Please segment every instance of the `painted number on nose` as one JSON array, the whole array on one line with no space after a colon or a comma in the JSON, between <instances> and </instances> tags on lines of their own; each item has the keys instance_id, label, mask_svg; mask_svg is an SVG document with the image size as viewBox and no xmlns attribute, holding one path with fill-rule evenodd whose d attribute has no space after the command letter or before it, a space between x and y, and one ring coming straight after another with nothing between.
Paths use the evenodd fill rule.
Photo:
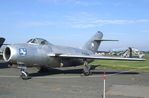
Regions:
<instances>
[{"instance_id":1,"label":"painted number on nose","mask_svg":"<svg viewBox=\"0 0 149 98\"><path fill-rule=\"evenodd\" d=\"M20 48L19 50L19 54L22 56L26 56L27 54L27 49L25 48Z\"/></svg>"}]
</instances>

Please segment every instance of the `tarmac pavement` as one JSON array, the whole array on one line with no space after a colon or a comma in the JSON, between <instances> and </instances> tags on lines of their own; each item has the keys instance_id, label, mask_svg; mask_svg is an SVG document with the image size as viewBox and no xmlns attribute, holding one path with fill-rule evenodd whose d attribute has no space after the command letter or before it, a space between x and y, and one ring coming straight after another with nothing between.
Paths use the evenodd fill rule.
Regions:
<instances>
[{"instance_id":1,"label":"tarmac pavement","mask_svg":"<svg viewBox=\"0 0 149 98\"><path fill-rule=\"evenodd\" d=\"M26 80L22 80L19 76L20 72L19 69L15 68L7 68L7 66L1 63L0 68L0 98L102 98L103 90L103 69L100 69L94 70L92 75L86 77L86 76L81 75L82 71L81 67L71 68L53 69L49 69L49 71L45 73L36 73L39 71L35 68L28 68L28 71L32 77L32 79ZM118 70L108 69L106 69L106 76L107 74L106 83L106 98L149 98L149 73L137 72L133 71L121 73L122 71Z\"/></svg>"}]
</instances>

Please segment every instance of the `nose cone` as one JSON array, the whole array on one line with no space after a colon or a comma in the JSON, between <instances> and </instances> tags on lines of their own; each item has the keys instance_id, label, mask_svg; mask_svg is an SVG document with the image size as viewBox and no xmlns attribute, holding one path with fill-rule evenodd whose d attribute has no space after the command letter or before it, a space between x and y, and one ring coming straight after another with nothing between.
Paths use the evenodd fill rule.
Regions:
<instances>
[{"instance_id":1,"label":"nose cone","mask_svg":"<svg viewBox=\"0 0 149 98\"><path fill-rule=\"evenodd\" d=\"M15 47L11 46L7 46L4 50L3 55L4 60L7 62L11 62L15 61L16 54L16 50Z\"/></svg>"}]
</instances>

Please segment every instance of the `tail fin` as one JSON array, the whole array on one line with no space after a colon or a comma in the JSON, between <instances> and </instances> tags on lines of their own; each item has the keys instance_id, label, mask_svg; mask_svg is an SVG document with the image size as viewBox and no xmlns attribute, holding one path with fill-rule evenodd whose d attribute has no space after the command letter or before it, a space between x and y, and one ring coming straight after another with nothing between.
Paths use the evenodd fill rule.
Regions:
<instances>
[{"instance_id":1,"label":"tail fin","mask_svg":"<svg viewBox=\"0 0 149 98\"><path fill-rule=\"evenodd\" d=\"M88 50L89 50L95 53L98 49L100 44L101 44L102 39L103 35L103 33L99 31L85 44L85 47L84 45L83 49Z\"/></svg>"},{"instance_id":2,"label":"tail fin","mask_svg":"<svg viewBox=\"0 0 149 98\"><path fill-rule=\"evenodd\" d=\"M5 40L5 38L0 37L0 48L2 46Z\"/></svg>"},{"instance_id":3,"label":"tail fin","mask_svg":"<svg viewBox=\"0 0 149 98\"><path fill-rule=\"evenodd\" d=\"M87 42L83 48L83 49L92 51L93 53L97 52L98 49L102 41L117 41L119 40L114 40L102 39L103 37L103 33L99 31L97 31L97 33Z\"/></svg>"}]
</instances>

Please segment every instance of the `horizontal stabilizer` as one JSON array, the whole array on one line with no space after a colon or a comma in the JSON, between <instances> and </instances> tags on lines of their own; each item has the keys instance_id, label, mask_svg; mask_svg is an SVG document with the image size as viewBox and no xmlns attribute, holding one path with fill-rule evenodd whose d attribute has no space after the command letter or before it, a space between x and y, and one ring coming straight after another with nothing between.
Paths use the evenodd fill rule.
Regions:
<instances>
[{"instance_id":1,"label":"horizontal stabilizer","mask_svg":"<svg viewBox=\"0 0 149 98\"><path fill-rule=\"evenodd\" d=\"M110 40L106 39L102 39L100 40L95 40L98 41L120 41L118 40Z\"/></svg>"}]
</instances>

